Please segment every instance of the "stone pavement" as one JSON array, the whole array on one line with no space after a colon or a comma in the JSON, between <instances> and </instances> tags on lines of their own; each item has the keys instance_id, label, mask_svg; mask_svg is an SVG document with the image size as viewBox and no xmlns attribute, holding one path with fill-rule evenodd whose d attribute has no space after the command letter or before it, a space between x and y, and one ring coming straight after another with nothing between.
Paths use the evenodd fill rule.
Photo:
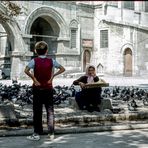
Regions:
<instances>
[{"instance_id":1,"label":"stone pavement","mask_svg":"<svg viewBox=\"0 0 148 148\"><path fill-rule=\"evenodd\" d=\"M26 136L0 137L0 147L3 148L148 148L148 130L146 129L144 130L127 130L121 131L123 130L118 131L104 132L96 132L86 133L66 134L59 134L55 135L55 140L51 141L48 140L46 135L41 136L41 139L38 141L30 141L26 139Z\"/></svg>"},{"instance_id":2,"label":"stone pavement","mask_svg":"<svg viewBox=\"0 0 148 148\"><path fill-rule=\"evenodd\" d=\"M55 109L55 112L58 117L58 113L60 113L58 119L56 120L59 125L61 125L56 127L56 132L57 134L66 133L74 133L85 132L104 131L114 130L133 129L142 129L148 128L147 120L148 118L148 112L146 108L146 111L133 113L121 114L117 115L102 113L94 113L82 112L76 111L70 108L67 108L63 106L64 110L62 108L58 109ZM132 86L147 87L148 85L148 79L144 78L132 77L133 78L127 77L102 77L106 82L110 84L110 86ZM23 131L14 127L14 131L12 127L11 130L3 130L3 128L0 132L0 136L6 135L4 136L21 135L27 135L32 133L32 128L30 129L25 129L25 126ZM75 78L68 79L62 78L56 78L54 81L54 86L59 85L64 86L62 85L70 86ZM31 85L33 81L29 80L19 80L18 82L22 84L26 84ZM32 118L25 120L21 119L22 124L24 121L29 125L33 124L32 123ZM4 84L11 85L11 80L1 80L0 82ZM69 125L63 125L59 123L67 122L68 120ZM29 109L25 112L29 112L32 114ZM76 117L72 117L73 114L76 114ZM89 121L91 121L91 126L89 125ZM139 119L141 119L136 121L137 117ZM73 128L73 124L74 122L75 126ZM120 121L124 120L124 123ZM81 122L86 123L82 125L81 124L83 123ZM80 127L76 127L77 124ZM104 121L108 121L106 122L104 124ZM69 123L72 121L73 123ZM92 123L93 120L93 125Z\"/></svg>"}]
</instances>

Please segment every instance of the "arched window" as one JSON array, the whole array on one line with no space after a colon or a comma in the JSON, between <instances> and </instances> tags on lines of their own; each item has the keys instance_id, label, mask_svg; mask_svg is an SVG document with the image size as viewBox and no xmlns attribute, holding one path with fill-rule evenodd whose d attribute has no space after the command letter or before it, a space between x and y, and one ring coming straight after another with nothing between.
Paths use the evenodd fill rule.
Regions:
<instances>
[{"instance_id":1,"label":"arched window","mask_svg":"<svg viewBox=\"0 0 148 148\"><path fill-rule=\"evenodd\" d=\"M77 46L77 36L78 28L78 24L76 20L72 20L70 24L70 48L76 48Z\"/></svg>"}]
</instances>

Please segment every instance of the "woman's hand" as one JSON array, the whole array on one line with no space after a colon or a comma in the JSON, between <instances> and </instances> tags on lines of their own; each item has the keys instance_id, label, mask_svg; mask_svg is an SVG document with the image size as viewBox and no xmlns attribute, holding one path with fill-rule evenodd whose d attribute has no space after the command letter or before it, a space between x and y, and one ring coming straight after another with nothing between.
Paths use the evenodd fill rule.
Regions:
<instances>
[{"instance_id":1,"label":"woman's hand","mask_svg":"<svg viewBox=\"0 0 148 148\"><path fill-rule=\"evenodd\" d=\"M85 83L81 82L79 82L79 84L81 88L85 88Z\"/></svg>"}]
</instances>

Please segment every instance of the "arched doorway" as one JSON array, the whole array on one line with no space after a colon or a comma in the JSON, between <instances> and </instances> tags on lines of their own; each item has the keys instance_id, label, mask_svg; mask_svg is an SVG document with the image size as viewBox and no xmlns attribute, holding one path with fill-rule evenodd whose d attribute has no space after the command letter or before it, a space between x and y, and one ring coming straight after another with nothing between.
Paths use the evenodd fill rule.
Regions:
<instances>
[{"instance_id":1,"label":"arched doorway","mask_svg":"<svg viewBox=\"0 0 148 148\"><path fill-rule=\"evenodd\" d=\"M25 28L24 32L27 34L31 34L33 33L32 39L27 39L32 42L31 43L30 50L32 51L34 47L34 43L39 40L43 40L49 43L49 53L51 57L56 58L56 53L60 52L56 50L63 48L62 43L64 40L68 39L68 27L62 15L57 11L50 7L46 6L42 6L38 8L37 8L33 11L31 13L26 20L25 24ZM41 30L39 32L38 25ZM57 48L60 47L62 48Z\"/></svg>"},{"instance_id":2,"label":"arched doorway","mask_svg":"<svg viewBox=\"0 0 148 148\"><path fill-rule=\"evenodd\" d=\"M83 56L83 71L85 71L88 64L89 66L90 62L91 55L89 50L85 50Z\"/></svg>"},{"instance_id":3,"label":"arched doorway","mask_svg":"<svg viewBox=\"0 0 148 148\"><path fill-rule=\"evenodd\" d=\"M54 55L57 51L57 38L59 35L60 29L58 25L51 17L45 16L41 16L37 18L32 24L31 28L30 33L33 37L30 40L30 51L34 51L34 47L35 43L42 40L48 43L49 50L48 53L49 54L52 56L54 56Z\"/></svg>"},{"instance_id":4,"label":"arched doorway","mask_svg":"<svg viewBox=\"0 0 148 148\"><path fill-rule=\"evenodd\" d=\"M130 48L126 48L128 49L125 49L124 54L124 76L132 76L132 52Z\"/></svg>"}]
</instances>

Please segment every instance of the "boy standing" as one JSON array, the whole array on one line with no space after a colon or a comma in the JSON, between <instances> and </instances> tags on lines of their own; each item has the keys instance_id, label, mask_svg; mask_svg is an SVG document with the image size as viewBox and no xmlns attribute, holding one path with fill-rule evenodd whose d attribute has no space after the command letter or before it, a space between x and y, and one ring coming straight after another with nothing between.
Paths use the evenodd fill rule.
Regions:
<instances>
[{"instance_id":1,"label":"boy standing","mask_svg":"<svg viewBox=\"0 0 148 148\"><path fill-rule=\"evenodd\" d=\"M64 72L65 70L66 69L53 59L50 58L46 56L48 49L48 45L47 43L43 41L40 41L35 44L35 51L37 54L39 56L33 59L32 59L26 67L24 71L33 81L33 115L34 129L34 133L30 136L27 137L27 139L34 140L38 140L40 139L40 135L43 133L42 120L42 109L44 103L45 107L47 114L47 121L48 131L48 135L50 139L54 139L54 116L53 97L53 90L52 81L54 77ZM58 68L59 69L55 74L54 72L54 68ZM32 68L34 72L32 74L30 71Z\"/></svg>"}]
</instances>

